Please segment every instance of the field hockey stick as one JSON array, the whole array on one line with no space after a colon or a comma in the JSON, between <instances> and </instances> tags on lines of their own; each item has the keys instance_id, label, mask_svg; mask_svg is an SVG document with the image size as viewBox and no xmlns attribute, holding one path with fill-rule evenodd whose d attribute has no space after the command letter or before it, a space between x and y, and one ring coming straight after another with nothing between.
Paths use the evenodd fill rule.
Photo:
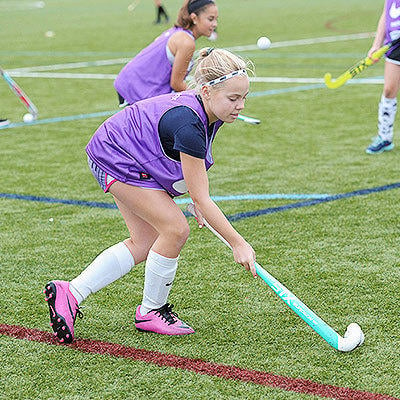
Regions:
<instances>
[{"instance_id":1,"label":"field hockey stick","mask_svg":"<svg viewBox=\"0 0 400 400\"><path fill-rule=\"evenodd\" d=\"M333 89L339 88L356 75L360 74L363 70L372 65L378 60L392 47L400 42L400 39L396 39L396 40L381 47L373 53L371 57L366 57L340 75L336 80L332 81L332 77L330 73L326 73L324 76L324 80L327 87Z\"/></svg>"},{"instance_id":2,"label":"field hockey stick","mask_svg":"<svg viewBox=\"0 0 400 400\"><path fill-rule=\"evenodd\" d=\"M239 114L237 118L237 119L242 121L246 123L253 124L260 124L261 121L258 119L247 116L240 114Z\"/></svg>"},{"instance_id":3,"label":"field hockey stick","mask_svg":"<svg viewBox=\"0 0 400 400\"><path fill-rule=\"evenodd\" d=\"M348 326L343 338L310 309L281 283L270 274L259 264L255 261L255 266L257 274L278 296L290 308L330 345L337 350L344 352L348 352L353 350L364 342L364 335L359 325L353 322ZM232 249L231 245L203 218L204 225L228 247ZM191 202L186 208L196 219L195 207Z\"/></svg>"},{"instance_id":4,"label":"field hockey stick","mask_svg":"<svg viewBox=\"0 0 400 400\"><path fill-rule=\"evenodd\" d=\"M7 72L0 68L0 73L3 78L5 81L9 86L14 93L20 100L32 115L34 119L37 119L38 114L38 110L31 100L28 97L18 85L10 76Z\"/></svg>"},{"instance_id":5,"label":"field hockey stick","mask_svg":"<svg viewBox=\"0 0 400 400\"><path fill-rule=\"evenodd\" d=\"M132 12L132 10L133 12L138 5L139 5L140 1L141 0L134 0L128 7L128 11Z\"/></svg>"}]
</instances>

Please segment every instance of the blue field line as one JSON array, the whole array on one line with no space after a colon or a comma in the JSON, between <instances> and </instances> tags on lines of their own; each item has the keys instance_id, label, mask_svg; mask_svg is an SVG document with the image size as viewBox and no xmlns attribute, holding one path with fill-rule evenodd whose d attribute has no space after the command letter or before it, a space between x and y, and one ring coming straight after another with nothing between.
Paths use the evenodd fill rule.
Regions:
<instances>
[{"instance_id":1,"label":"blue field line","mask_svg":"<svg viewBox=\"0 0 400 400\"><path fill-rule=\"evenodd\" d=\"M4 198L16 200L21 200L38 202L62 204L83 206L100 208L117 209L116 205L113 203L84 201L35 196L27 195L21 195L9 193L0 193L0 198ZM210 196L215 202L224 201L257 200L272 200L281 199L290 200L323 198L331 195L326 194L246 194L242 195L220 196ZM176 204L187 204L193 201L189 198L184 198L180 199L175 199Z\"/></svg>"},{"instance_id":2,"label":"blue field line","mask_svg":"<svg viewBox=\"0 0 400 400\"><path fill-rule=\"evenodd\" d=\"M361 196L400 188L400 182L367 189L363 189L341 194L331 195L321 195L322 197L315 198L305 201L283 205L283 206L274 207L253 211L228 215L227 218L231 221L237 221L243 219L281 212L293 209L312 206L324 203L352 197ZM91 207L114 209L116 209L116 205L112 203L95 202L61 199L46 197L13 194L9 193L0 193L0 198L4 198L16 200L36 201L37 202L53 203ZM279 198L290 199L290 196L304 196L303 198L307 198L306 196L318 196L316 195L298 195L284 195ZM236 200L240 200L236 197L247 196L245 195L241 195L237 196L216 196L216 198L221 197L225 200L228 198L233 198ZM188 203L191 199L180 199L181 201L176 204L183 204ZM252 196L281 196L278 194L276 195L249 195ZM185 216L190 216L190 213L185 212ZM274 197L276 200L278 197Z\"/></svg>"},{"instance_id":3,"label":"blue field line","mask_svg":"<svg viewBox=\"0 0 400 400\"><path fill-rule=\"evenodd\" d=\"M254 200L274 200L283 199L288 200L311 199L324 198L330 196L329 194L244 194L242 195L218 196L211 196L212 200L216 202L225 201L231 201ZM176 204L187 204L193 201L189 198L184 198L180 199L175 199Z\"/></svg>"},{"instance_id":4,"label":"blue field line","mask_svg":"<svg viewBox=\"0 0 400 400\"><path fill-rule=\"evenodd\" d=\"M260 216L262 215L271 214L292 209L313 206L319 204L338 200L348 198L359 196L367 195L372 193L376 193L400 188L400 182L391 184L372 188L368 189L363 189L341 194L333 195L323 198L305 201L289 204L282 206L263 209L249 212L239 213L232 215L226 217L231 221L237 221L243 219Z\"/></svg>"},{"instance_id":5,"label":"blue field line","mask_svg":"<svg viewBox=\"0 0 400 400\"><path fill-rule=\"evenodd\" d=\"M99 117L110 116L118 112L120 110L110 110L108 111L97 112L95 113L83 114L51 118L45 119L41 119L28 123L21 122L17 123L12 123L6 126L0 127L0 130L3 129L22 127L45 124L61 122L79 120Z\"/></svg>"},{"instance_id":6,"label":"blue field line","mask_svg":"<svg viewBox=\"0 0 400 400\"><path fill-rule=\"evenodd\" d=\"M27 195L21 195L9 193L0 193L0 198L3 198L15 200L21 200L37 202L50 203L62 204L78 206L82 206L98 208L102 208L115 209L117 208L114 203L96 202L84 201L76 200L60 199L48 197L44 197Z\"/></svg>"}]
</instances>

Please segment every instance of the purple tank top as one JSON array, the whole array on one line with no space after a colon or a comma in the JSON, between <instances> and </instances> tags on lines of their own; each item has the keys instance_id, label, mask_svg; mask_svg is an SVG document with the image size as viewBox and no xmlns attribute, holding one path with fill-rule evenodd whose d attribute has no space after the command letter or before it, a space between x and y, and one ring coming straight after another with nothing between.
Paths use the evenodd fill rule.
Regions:
<instances>
[{"instance_id":1,"label":"purple tank top","mask_svg":"<svg viewBox=\"0 0 400 400\"><path fill-rule=\"evenodd\" d=\"M153 188L162 188L173 196L178 196L188 192L183 177L181 163L172 159L165 155L159 138L158 125L163 114L172 108L183 105L192 109L199 117L203 124L207 139L205 165L207 171L213 165L212 144L216 133L222 124L219 120L215 123L211 135L207 135L208 123L207 115L196 97L195 91L186 91L177 93L171 93L140 101L122 110L105 121L97 130L86 147L87 154L98 166L111 176L124 183L140 186L140 178L149 174L154 181L154 185L148 182L143 186Z\"/></svg>"},{"instance_id":2,"label":"purple tank top","mask_svg":"<svg viewBox=\"0 0 400 400\"><path fill-rule=\"evenodd\" d=\"M114 86L116 90L130 105L137 101L172 92L170 81L172 70L172 66L167 56L166 50L167 42L173 34L179 31L187 32L194 40L192 33L188 30L178 27L173 27L164 32L145 48L126 65L121 71L114 82Z\"/></svg>"},{"instance_id":3,"label":"purple tank top","mask_svg":"<svg viewBox=\"0 0 400 400\"><path fill-rule=\"evenodd\" d=\"M385 38L384 45L395 40L400 37L400 0L386 0L385 7Z\"/></svg>"}]
</instances>

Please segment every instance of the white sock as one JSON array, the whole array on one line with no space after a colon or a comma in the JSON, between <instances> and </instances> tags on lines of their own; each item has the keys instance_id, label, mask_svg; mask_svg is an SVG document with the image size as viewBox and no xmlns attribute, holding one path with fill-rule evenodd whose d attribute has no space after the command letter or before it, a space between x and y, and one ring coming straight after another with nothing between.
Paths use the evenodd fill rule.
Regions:
<instances>
[{"instance_id":1,"label":"white sock","mask_svg":"<svg viewBox=\"0 0 400 400\"><path fill-rule=\"evenodd\" d=\"M382 94L381 100L379 104L378 117L378 133L380 137L384 140L393 141L393 126L396 114L397 108L397 99L395 98L391 99L386 97Z\"/></svg>"},{"instance_id":2,"label":"white sock","mask_svg":"<svg viewBox=\"0 0 400 400\"><path fill-rule=\"evenodd\" d=\"M128 273L134 265L134 259L127 246L122 241L105 250L97 256L91 264L77 277L70 282L70 290L77 300L79 304L88 297L89 294L94 293Z\"/></svg>"},{"instance_id":3,"label":"white sock","mask_svg":"<svg viewBox=\"0 0 400 400\"><path fill-rule=\"evenodd\" d=\"M178 258L168 258L154 252L151 249L146 260L145 273L145 280L142 303L140 309L140 313L143 315L153 309L157 309L166 304L168 297L176 272L178 264Z\"/></svg>"}]
</instances>

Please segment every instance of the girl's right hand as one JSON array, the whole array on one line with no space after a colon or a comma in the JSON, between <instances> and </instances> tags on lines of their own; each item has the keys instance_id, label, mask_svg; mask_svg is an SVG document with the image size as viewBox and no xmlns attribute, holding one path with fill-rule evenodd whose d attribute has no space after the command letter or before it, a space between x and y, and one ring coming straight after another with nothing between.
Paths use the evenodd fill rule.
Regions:
<instances>
[{"instance_id":1,"label":"girl's right hand","mask_svg":"<svg viewBox=\"0 0 400 400\"><path fill-rule=\"evenodd\" d=\"M257 276L255 265L256 256L254 250L249 243L244 240L239 244L232 247L233 254L235 262L236 262L244 266L246 270L250 270L254 278L258 277Z\"/></svg>"},{"instance_id":2,"label":"girl's right hand","mask_svg":"<svg viewBox=\"0 0 400 400\"><path fill-rule=\"evenodd\" d=\"M368 54L367 54L370 59L372 59L373 63L375 63L379 61L379 57L378 59L372 57L372 54L377 51L380 47L375 45L373 45L368 52Z\"/></svg>"}]
</instances>

